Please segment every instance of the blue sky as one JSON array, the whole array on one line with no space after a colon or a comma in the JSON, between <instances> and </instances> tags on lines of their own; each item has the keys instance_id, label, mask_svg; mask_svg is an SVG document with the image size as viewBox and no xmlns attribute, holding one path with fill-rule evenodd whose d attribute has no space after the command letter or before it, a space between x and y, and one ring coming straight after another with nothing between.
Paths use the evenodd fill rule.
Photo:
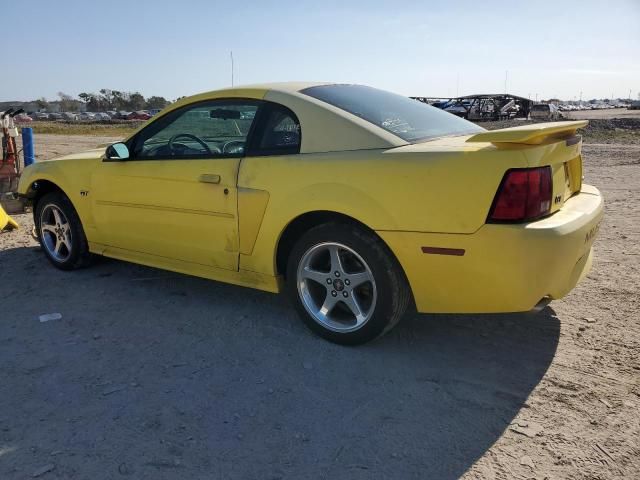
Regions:
<instances>
[{"instance_id":1,"label":"blue sky","mask_svg":"<svg viewBox=\"0 0 640 480\"><path fill-rule=\"evenodd\" d=\"M640 0L470 1L299 1L113 0L106 1L56 0L2 0L3 36L11 19L14 43L0 70L5 72L0 81L0 100L25 100L43 96L53 99L60 90L72 95L108 88L172 98L227 86L231 84L230 51L234 53L236 85L268 81L311 80L363 83L408 95L441 96L504 91L506 71L508 91L525 96L577 98L582 90L584 99L614 96L636 98L640 90Z\"/></svg>"}]
</instances>

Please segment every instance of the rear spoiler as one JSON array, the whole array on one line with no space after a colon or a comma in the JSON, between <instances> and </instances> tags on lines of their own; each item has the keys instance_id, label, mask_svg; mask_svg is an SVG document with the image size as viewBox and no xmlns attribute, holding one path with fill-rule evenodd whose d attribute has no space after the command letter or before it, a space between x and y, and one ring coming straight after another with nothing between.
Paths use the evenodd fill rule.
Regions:
<instances>
[{"instance_id":1,"label":"rear spoiler","mask_svg":"<svg viewBox=\"0 0 640 480\"><path fill-rule=\"evenodd\" d=\"M473 135L465 141L470 142L487 142L497 144L522 144L535 145L543 143L546 139L560 139L573 137L578 129L588 126L588 120L582 120L580 121L565 121L534 124L483 132Z\"/></svg>"}]
</instances>

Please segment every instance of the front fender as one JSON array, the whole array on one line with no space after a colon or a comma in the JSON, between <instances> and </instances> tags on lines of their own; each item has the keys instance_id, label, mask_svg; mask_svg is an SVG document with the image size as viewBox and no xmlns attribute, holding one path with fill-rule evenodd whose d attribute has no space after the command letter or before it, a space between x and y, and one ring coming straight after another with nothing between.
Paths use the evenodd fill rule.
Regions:
<instances>
[{"instance_id":1,"label":"front fender","mask_svg":"<svg viewBox=\"0 0 640 480\"><path fill-rule=\"evenodd\" d=\"M18 195L30 198L35 197L36 192L33 187L35 182L42 181L48 181L54 184L68 196L70 192L70 180L63 170L56 165L55 162L44 162L31 165L25 168L20 178L18 189Z\"/></svg>"},{"instance_id":2,"label":"front fender","mask_svg":"<svg viewBox=\"0 0 640 480\"><path fill-rule=\"evenodd\" d=\"M26 168L21 177L18 188L18 194L32 200L37 194L34 188L35 182L50 182L68 197L79 216L88 239L91 241L93 221L90 192L92 173L98 160L86 159L68 159L64 160L55 160L36 163Z\"/></svg>"}]
</instances>

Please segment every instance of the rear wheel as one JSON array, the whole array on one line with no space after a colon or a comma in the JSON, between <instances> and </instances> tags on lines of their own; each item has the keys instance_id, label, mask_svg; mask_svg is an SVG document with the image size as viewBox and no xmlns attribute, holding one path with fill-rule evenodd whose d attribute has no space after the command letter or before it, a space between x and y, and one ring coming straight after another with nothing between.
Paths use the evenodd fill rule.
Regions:
<instances>
[{"instance_id":1,"label":"rear wheel","mask_svg":"<svg viewBox=\"0 0 640 480\"><path fill-rule=\"evenodd\" d=\"M403 273L389 250L375 234L355 225L336 223L329 223L315 227L304 234L295 245L289 258L287 272L287 287L290 295L307 326L325 339L342 344L362 344L387 332L401 319L409 301L409 290Z\"/></svg>"},{"instance_id":2,"label":"rear wheel","mask_svg":"<svg viewBox=\"0 0 640 480\"><path fill-rule=\"evenodd\" d=\"M67 197L59 192L53 192L45 195L38 201L34 214L36 234L46 256L53 265L63 270L70 270L86 266L90 261L91 255L88 249L88 244L79 218L73 206Z\"/></svg>"}]
</instances>

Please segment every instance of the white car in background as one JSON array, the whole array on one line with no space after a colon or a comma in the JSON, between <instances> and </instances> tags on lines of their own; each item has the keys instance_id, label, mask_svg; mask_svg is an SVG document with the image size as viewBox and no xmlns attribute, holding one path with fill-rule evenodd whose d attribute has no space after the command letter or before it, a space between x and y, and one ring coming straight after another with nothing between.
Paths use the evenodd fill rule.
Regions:
<instances>
[{"instance_id":1,"label":"white car in background","mask_svg":"<svg viewBox=\"0 0 640 480\"><path fill-rule=\"evenodd\" d=\"M78 120L85 121L90 121L95 119L95 114L91 112L83 112L78 115Z\"/></svg>"},{"instance_id":2,"label":"white car in background","mask_svg":"<svg viewBox=\"0 0 640 480\"><path fill-rule=\"evenodd\" d=\"M63 120L72 121L77 121L78 119L78 115L72 112L64 112L60 115Z\"/></svg>"}]
</instances>

